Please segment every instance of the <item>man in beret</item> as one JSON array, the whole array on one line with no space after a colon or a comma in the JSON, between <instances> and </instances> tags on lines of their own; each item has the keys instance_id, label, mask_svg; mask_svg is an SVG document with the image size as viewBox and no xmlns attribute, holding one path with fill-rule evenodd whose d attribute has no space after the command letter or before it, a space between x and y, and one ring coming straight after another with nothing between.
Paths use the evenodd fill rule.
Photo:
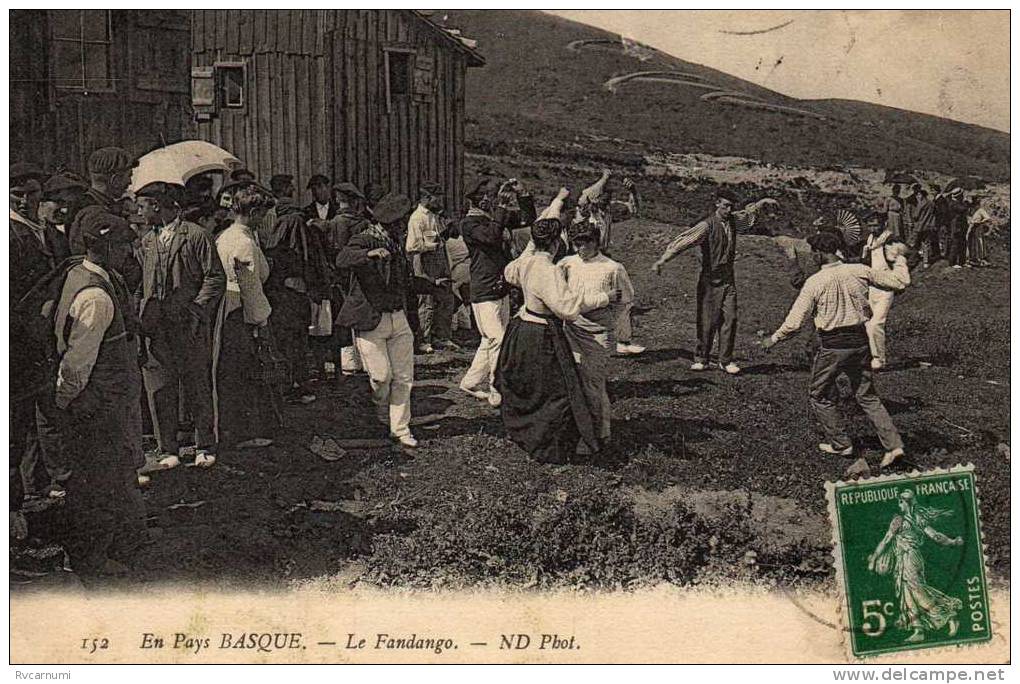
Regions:
<instances>
[{"instance_id":1,"label":"man in beret","mask_svg":"<svg viewBox=\"0 0 1020 684\"><path fill-rule=\"evenodd\" d=\"M307 189L312 193L312 201L302 209L307 220L330 220L336 215L336 208L332 200L333 191L331 181L327 176L320 174L315 174L308 180Z\"/></svg>"},{"instance_id":2,"label":"man in beret","mask_svg":"<svg viewBox=\"0 0 1020 684\"><path fill-rule=\"evenodd\" d=\"M447 228L440 214L445 206L445 200L442 189L438 184L427 182L421 186L419 203L408 221L405 248L415 276L429 280L435 285L434 293L419 296L418 309L420 327L418 344L420 353L429 353L437 349L458 349L457 345L450 340L454 305L449 263L445 245Z\"/></svg>"},{"instance_id":3,"label":"man in beret","mask_svg":"<svg viewBox=\"0 0 1020 684\"><path fill-rule=\"evenodd\" d=\"M231 182L256 182L256 177L254 173L248 169L241 167L243 168L238 168L231 171L229 178Z\"/></svg>"},{"instance_id":4,"label":"man in beret","mask_svg":"<svg viewBox=\"0 0 1020 684\"><path fill-rule=\"evenodd\" d=\"M885 468L904 456L903 442L875 389L870 364L870 347L866 324L869 319L868 290L871 286L901 291L910 281L905 258L897 258L892 268L884 259L876 260L873 265L844 263L838 255L843 243L835 233L821 231L808 238L820 270L806 280L785 321L761 346L766 350L797 332L809 318L813 319L821 343L814 360L809 390L809 401L826 438L818 447L823 453L848 457L854 454L852 441L846 432L836 404L838 393L836 382L840 375L846 375L858 404L872 423L885 450L881 466Z\"/></svg>"},{"instance_id":5,"label":"man in beret","mask_svg":"<svg viewBox=\"0 0 1020 684\"><path fill-rule=\"evenodd\" d=\"M55 309L54 329L60 362L53 395L59 432L73 473L67 482L66 514L69 527L65 547L74 570L85 581L129 571L125 565L145 533L145 516L135 472L141 463L123 436L130 431L131 403L137 403L130 377L137 372L135 346L125 326L122 291L125 285L117 273L125 260L132 259L133 231L125 219L107 213L90 211L79 224L80 237L86 249L84 261L69 270Z\"/></svg>"},{"instance_id":6,"label":"man in beret","mask_svg":"<svg viewBox=\"0 0 1020 684\"><path fill-rule=\"evenodd\" d=\"M182 461L177 440L179 391L182 387L194 421L196 452L190 458L195 466L207 467L214 463L216 450L211 382L211 323L226 286L226 277L213 240L203 228L182 219L179 200L184 188L154 182L136 192L136 201L141 219L151 229L141 240L142 270L142 297L139 316L148 358L142 372L159 449L158 463L165 468L174 468Z\"/></svg>"},{"instance_id":7,"label":"man in beret","mask_svg":"<svg viewBox=\"0 0 1020 684\"><path fill-rule=\"evenodd\" d=\"M685 230L671 242L663 254L653 266L653 271L658 275L666 263L685 250L699 245L701 249L701 269L697 284L697 345L694 361L690 367L694 371L704 371L708 366L716 334L719 334L720 347L718 365L720 369L731 375L738 374L741 369L733 360L737 322L737 306L734 270L738 232L748 232L755 223L759 211L767 207L771 209L779 206L775 199L767 198L748 205L741 211L734 211L737 197L723 188L717 193L714 212L694 226Z\"/></svg>"},{"instance_id":8,"label":"man in beret","mask_svg":"<svg viewBox=\"0 0 1020 684\"><path fill-rule=\"evenodd\" d=\"M89 156L88 167L89 187L84 196L75 217L67 228L67 237L72 254L85 254L85 248L81 236L81 214L96 211L103 211L119 215L123 213L119 202L126 192L130 184L133 169L137 166L137 159L124 149L117 147L106 147L95 151ZM128 264L124 268L133 269Z\"/></svg>"}]
</instances>

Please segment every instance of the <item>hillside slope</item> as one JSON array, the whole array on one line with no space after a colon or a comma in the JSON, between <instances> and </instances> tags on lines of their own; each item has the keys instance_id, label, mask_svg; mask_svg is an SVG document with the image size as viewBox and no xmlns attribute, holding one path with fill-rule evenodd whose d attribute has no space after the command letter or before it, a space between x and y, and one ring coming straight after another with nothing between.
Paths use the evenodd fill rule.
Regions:
<instances>
[{"instance_id":1,"label":"hillside slope","mask_svg":"<svg viewBox=\"0 0 1020 684\"><path fill-rule=\"evenodd\" d=\"M746 157L778 164L824 166L847 165L877 168L925 169L950 174L976 174L996 181L1009 179L1009 134L928 115L854 101L832 100L796 100L718 71L622 40L618 35L535 11L471 10L437 10L432 19L476 39L488 65L469 71L467 107L469 146L483 151L495 144L522 141L553 146L578 142L597 149L602 142L615 150L691 152Z\"/></svg>"}]
</instances>

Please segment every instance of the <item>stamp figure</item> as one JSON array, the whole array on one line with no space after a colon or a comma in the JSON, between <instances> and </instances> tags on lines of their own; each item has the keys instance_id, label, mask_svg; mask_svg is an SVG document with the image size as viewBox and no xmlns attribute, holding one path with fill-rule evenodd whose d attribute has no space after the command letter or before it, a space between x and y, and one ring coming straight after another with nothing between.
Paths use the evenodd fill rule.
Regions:
<instances>
[{"instance_id":1,"label":"stamp figure","mask_svg":"<svg viewBox=\"0 0 1020 684\"><path fill-rule=\"evenodd\" d=\"M974 473L971 466L952 469L826 484L834 542L834 556L849 651L855 658L922 648L983 642L992 639Z\"/></svg>"}]
</instances>

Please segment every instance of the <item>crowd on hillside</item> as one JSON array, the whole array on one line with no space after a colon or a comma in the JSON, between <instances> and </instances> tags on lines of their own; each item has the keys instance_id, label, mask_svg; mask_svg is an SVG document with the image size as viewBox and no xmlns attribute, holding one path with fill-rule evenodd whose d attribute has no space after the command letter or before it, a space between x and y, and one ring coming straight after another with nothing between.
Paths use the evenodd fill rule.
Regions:
<instances>
[{"instance_id":1,"label":"crowd on hillside","mask_svg":"<svg viewBox=\"0 0 1020 684\"><path fill-rule=\"evenodd\" d=\"M636 295L626 268L612 252L613 224L639 213L640 195L630 179L621 182L626 200L613 200L608 171L580 193L562 189L541 212L526 185L514 178L482 178L466 194L464 207L451 216L446 188L424 180L415 200L374 183L365 187L315 174L306 184L312 201L301 206L293 176L279 173L264 186L245 168L221 178L198 174L183 185L157 181L128 192L137 159L121 148L103 148L90 155L87 178L17 162L10 169L11 448L11 534L25 535L24 496L64 498L67 524L64 543L71 565L83 579L124 573L135 550L159 532L147 528L141 491L154 471L186 466L208 468L227 450L270 447L286 403L309 404L326 381L370 397L382 429L403 450L419 446L410 425L415 356L460 348L451 335L458 325L476 329L481 341L458 387L499 412L507 435L538 461L558 463L597 458L610 440L609 358L643 353L633 339L630 314ZM865 222L870 232L855 245L836 227L819 224L810 238L813 268L797 271L800 294L784 324L762 344L767 350L813 319L819 340L809 397L827 440L818 446L824 453L851 455L854 447L838 416L833 394L837 376L845 374L885 445L884 467L904 456L904 446L874 388L871 374L885 365L885 321L895 293L908 285L907 244L917 248L926 267L947 252L952 266L988 264L983 240L991 221L981 206L970 207L956 190L929 197L917 186L906 199L894 188L884 207ZM708 370L718 340L717 368L733 376L742 370L733 358L737 318L735 267L737 236L780 208L771 197L739 207L737 197L722 189L709 216L675 236L653 270L689 248L701 250L694 371ZM142 450L148 422L156 449ZM367 391L344 377L367 375Z\"/></svg>"}]
</instances>

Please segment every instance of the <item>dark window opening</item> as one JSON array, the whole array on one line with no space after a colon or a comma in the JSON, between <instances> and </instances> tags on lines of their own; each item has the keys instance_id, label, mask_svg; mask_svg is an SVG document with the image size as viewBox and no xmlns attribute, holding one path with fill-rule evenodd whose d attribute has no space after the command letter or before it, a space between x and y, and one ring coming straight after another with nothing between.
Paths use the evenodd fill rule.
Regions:
<instances>
[{"instance_id":1,"label":"dark window opening","mask_svg":"<svg viewBox=\"0 0 1020 684\"><path fill-rule=\"evenodd\" d=\"M50 72L55 88L77 90L84 92L112 90L114 86L111 64L111 13L106 10L49 10L51 48L50 53Z\"/></svg>"},{"instance_id":2,"label":"dark window opening","mask_svg":"<svg viewBox=\"0 0 1020 684\"><path fill-rule=\"evenodd\" d=\"M244 108L245 65L226 65L218 64L215 69L218 77L221 96L221 106L225 108Z\"/></svg>"},{"instance_id":3,"label":"dark window opening","mask_svg":"<svg viewBox=\"0 0 1020 684\"><path fill-rule=\"evenodd\" d=\"M411 78L411 62L412 54L407 52L387 51L388 71L389 96L406 96L410 94Z\"/></svg>"}]
</instances>

